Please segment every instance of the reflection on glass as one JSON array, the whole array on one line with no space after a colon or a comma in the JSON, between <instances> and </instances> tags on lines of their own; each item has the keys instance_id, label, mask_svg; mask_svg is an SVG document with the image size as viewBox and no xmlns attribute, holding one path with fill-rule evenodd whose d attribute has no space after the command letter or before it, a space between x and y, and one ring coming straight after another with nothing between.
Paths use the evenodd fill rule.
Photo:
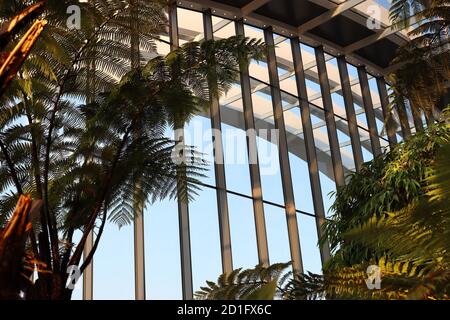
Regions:
<instances>
[{"instance_id":1,"label":"reflection on glass","mask_svg":"<svg viewBox=\"0 0 450 320\"><path fill-rule=\"evenodd\" d=\"M285 125L287 132L287 138L289 153L289 158L296 208L301 211L307 212L313 214L314 210L311 191L310 180L303 132L300 109L297 102L294 107L285 108L284 115Z\"/></svg>"},{"instance_id":2,"label":"reflection on glass","mask_svg":"<svg viewBox=\"0 0 450 320\"><path fill-rule=\"evenodd\" d=\"M251 195L251 191L250 176L248 164L247 139L247 135L245 129L241 88L239 84L234 84L227 94L220 99L220 108L222 123L222 133L224 153L224 161L227 185L227 189L247 195Z\"/></svg>"},{"instance_id":3,"label":"reflection on glass","mask_svg":"<svg viewBox=\"0 0 450 320\"><path fill-rule=\"evenodd\" d=\"M258 133L257 140L258 157L260 166L261 182L263 195L263 199L269 201L279 204L284 204L283 191L281 180L281 173L279 165L278 146L278 134L274 124L272 99L270 93L270 89L262 83L253 81L254 88L252 95L252 99L255 122L255 127Z\"/></svg>"},{"instance_id":4,"label":"reflection on glass","mask_svg":"<svg viewBox=\"0 0 450 320\"><path fill-rule=\"evenodd\" d=\"M190 41L200 41L204 36L203 21L203 17L201 13L195 11L183 9L181 8L177 8L178 24L178 29L180 41L180 45Z\"/></svg>"},{"instance_id":5,"label":"reflection on glass","mask_svg":"<svg viewBox=\"0 0 450 320\"><path fill-rule=\"evenodd\" d=\"M319 168L319 172L322 194L324 202L324 207L327 215L332 202L330 195L330 192L335 191L334 172L331 156L331 151L328 138L328 133L324 119L324 111L313 106L309 106L312 114L313 133L316 146L316 151Z\"/></svg>"},{"instance_id":6,"label":"reflection on glass","mask_svg":"<svg viewBox=\"0 0 450 320\"><path fill-rule=\"evenodd\" d=\"M215 16L212 16L212 20L214 37L215 40L224 39L228 38L235 35L236 30L234 21Z\"/></svg>"},{"instance_id":7,"label":"reflection on glass","mask_svg":"<svg viewBox=\"0 0 450 320\"><path fill-rule=\"evenodd\" d=\"M249 72L250 76L263 82L269 83L269 76L267 64L266 60L259 61L252 60L249 67ZM255 39L259 39L264 41L264 34L263 30L249 25L244 25L244 33L246 37Z\"/></svg>"}]
</instances>

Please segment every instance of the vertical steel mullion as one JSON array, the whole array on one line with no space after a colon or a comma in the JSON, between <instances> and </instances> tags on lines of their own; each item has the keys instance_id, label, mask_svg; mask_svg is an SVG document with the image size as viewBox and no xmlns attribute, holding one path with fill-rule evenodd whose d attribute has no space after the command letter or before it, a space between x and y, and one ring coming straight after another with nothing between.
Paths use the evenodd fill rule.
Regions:
<instances>
[{"instance_id":1,"label":"vertical steel mullion","mask_svg":"<svg viewBox=\"0 0 450 320\"><path fill-rule=\"evenodd\" d=\"M182 295L184 300L193 300L193 287L192 264L190 236L189 208L187 201L178 200L179 231L180 245L180 259L181 265L182 287ZM177 8L176 3L169 4L169 30L171 46L171 51L176 50L179 45L178 23L177 14ZM174 129L175 139L182 147L184 150L184 127Z\"/></svg>"},{"instance_id":2,"label":"vertical steel mullion","mask_svg":"<svg viewBox=\"0 0 450 320\"><path fill-rule=\"evenodd\" d=\"M395 130L396 129L391 126L392 120L393 119L389 120L391 116L388 109L389 101L385 81L383 77L377 77L376 82L377 80L377 85L380 97L384 121L388 137L389 144L391 149L394 148L397 143L397 138Z\"/></svg>"},{"instance_id":3,"label":"vertical steel mullion","mask_svg":"<svg viewBox=\"0 0 450 320\"><path fill-rule=\"evenodd\" d=\"M255 225L259 263L266 266L269 266L269 257L267 237L263 199L260 173L257 149L256 132L253 108L251 86L248 67L240 69L240 75L245 127L247 134L247 142L249 167L251 183L253 204ZM236 34L239 35L244 36L244 25L243 20L236 21Z\"/></svg>"},{"instance_id":4,"label":"vertical steel mullion","mask_svg":"<svg viewBox=\"0 0 450 320\"><path fill-rule=\"evenodd\" d=\"M315 53L321 92L325 113L325 119L328 135L334 172L336 187L341 187L345 185L344 173L340 151L340 147L337 134L337 130L334 113L331 95L324 54L323 47L320 46L315 49Z\"/></svg>"},{"instance_id":5,"label":"vertical steel mullion","mask_svg":"<svg viewBox=\"0 0 450 320\"><path fill-rule=\"evenodd\" d=\"M217 197L220 233L221 246L222 264L223 272L228 273L233 270L231 240L228 205L226 183L224 163L224 159L220 112L220 105L217 97L212 97L210 106L211 122L211 126L213 130L214 160L215 174L217 190ZM211 10L209 9L203 12L205 40L213 40L213 30Z\"/></svg>"},{"instance_id":6,"label":"vertical steel mullion","mask_svg":"<svg viewBox=\"0 0 450 320\"><path fill-rule=\"evenodd\" d=\"M268 46L268 55L267 60L271 89L275 127L279 132L279 139L278 143L279 157L283 190L290 248L293 269L295 273L302 273L303 269L301 251L298 227L292 181L289 159L288 147L284 120L279 80L277 66L275 48L272 27L264 30L265 41Z\"/></svg>"},{"instance_id":7,"label":"vertical steel mullion","mask_svg":"<svg viewBox=\"0 0 450 320\"><path fill-rule=\"evenodd\" d=\"M366 70L364 66L358 66L358 73L361 90L365 112L366 115L373 155L377 156L381 154L381 146L379 138L378 133L373 104Z\"/></svg>"},{"instance_id":8,"label":"vertical steel mullion","mask_svg":"<svg viewBox=\"0 0 450 320\"><path fill-rule=\"evenodd\" d=\"M291 42L293 57L293 62L300 105L301 117L309 173L315 216L317 231L320 238L323 236L323 231L322 227L325 221L325 210L323 202L323 197L321 189L317 157L312 126L309 102L308 101L307 90L300 48L300 44L298 38L292 38ZM320 248L322 264L324 264L330 259L330 250L328 240Z\"/></svg>"},{"instance_id":9,"label":"vertical steel mullion","mask_svg":"<svg viewBox=\"0 0 450 320\"><path fill-rule=\"evenodd\" d=\"M354 102L349 77L346 59L345 60L345 56L338 56L337 59L338 68L340 76L341 86L342 90L342 94L344 101L350 135L355 166L357 173L361 170L362 165L364 161L363 156L359 132L358 129L357 119L354 106Z\"/></svg>"}]
</instances>

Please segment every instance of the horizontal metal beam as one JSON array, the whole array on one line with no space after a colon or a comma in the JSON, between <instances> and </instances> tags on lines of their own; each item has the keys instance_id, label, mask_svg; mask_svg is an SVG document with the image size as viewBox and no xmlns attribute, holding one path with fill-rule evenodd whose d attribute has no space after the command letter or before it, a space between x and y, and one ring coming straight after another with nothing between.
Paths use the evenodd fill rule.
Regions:
<instances>
[{"instance_id":1,"label":"horizontal metal beam","mask_svg":"<svg viewBox=\"0 0 450 320\"><path fill-rule=\"evenodd\" d=\"M256 8L263 3L266 4L264 0L259 1L255 0L241 8L217 1L207 0L187 0L182 2L178 6L188 9L198 10L202 11L208 8L214 9L213 13L228 19L239 19L243 18L246 23L262 28L272 26L275 32L287 37L293 37L301 35L301 41L309 45L314 46L324 45L327 51L334 55L346 54L348 61L355 65L362 64L367 66L369 72L378 76L385 75L389 72L383 68L356 54L346 52L343 47L331 41L323 41L326 40L307 31L303 34L299 34L298 26L289 25L289 24L257 13L250 5ZM328 0L308 0L315 4L331 10L335 10L345 17L365 26L367 21L367 16L361 6L370 5L372 1L362 1L351 8L347 9L345 7L350 5L350 1L358 1L356 0L348 0L349 4L344 3L338 4ZM399 30L395 34L390 37L391 40L400 45L407 42L407 38L403 31ZM389 21L381 22L381 28L387 28Z\"/></svg>"}]
</instances>

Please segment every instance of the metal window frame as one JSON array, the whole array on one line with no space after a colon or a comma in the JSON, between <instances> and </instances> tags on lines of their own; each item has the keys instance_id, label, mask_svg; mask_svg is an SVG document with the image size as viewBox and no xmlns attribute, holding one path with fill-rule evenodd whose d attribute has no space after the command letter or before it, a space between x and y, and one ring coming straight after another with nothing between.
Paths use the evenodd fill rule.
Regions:
<instances>
[{"instance_id":1,"label":"metal window frame","mask_svg":"<svg viewBox=\"0 0 450 320\"><path fill-rule=\"evenodd\" d=\"M224 161L223 143L221 134L217 135L213 133L214 161L215 174L217 190L217 205L219 220L222 264L223 273L229 273L233 271L232 253L228 203L225 172ZM212 98L210 107L211 123L211 127L214 132L222 132L221 127L220 106L218 98ZM213 40L213 33L212 14L210 9L206 9L203 13L204 32L206 40Z\"/></svg>"},{"instance_id":2,"label":"metal window frame","mask_svg":"<svg viewBox=\"0 0 450 320\"><path fill-rule=\"evenodd\" d=\"M397 143L398 143L395 128L391 126L389 121L393 120L390 120L391 114L390 116L388 108L389 102L389 100L387 92L385 79L382 77L377 77L376 80L382 108L383 116L388 137L389 144L391 149L394 148Z\"/></svg>"},{"instance_id":3,"label":"metal window frame","mask_svg":"<svg viewBox=\"0 0 450 320\"><path fill-rule=\"evenodd\" d=\"M278 131L278 146L281 175L285 208L292 265L294 273L303 273L303 266L298 226L292 181L291 171L289 161L288 147L284 119L284 115L277 66L274 40L272 27L269 27L264 30L264 35L265 41L268 47L267 61L271 90L275 127Z\"/></svg>"},{"instance_id":4,"label":"metal window frame","mask_svg":"<svg viewBox=\"0 0 450 320\"><path fill-rule=\"evenodd\" d=\"M360 137L358 129L358 125L354 105L353 95L350 82L348 70L347 63L345 56L339 56L336 58L340 77L342 92L347 118L352 148L356 171L359 172L361 168L364 161L362 150Z\"/></svg>"},{"instance_id":5,"label":"metal window frame","mask_svg":"<svg viewBox=\"0 0 450 320\"><path fill-rule=\"evenodd\" d=\"M337 130L331 95L330 90L330 86L327 73L323 46L315 47L315 54L321 92L325 115L325 119L328 135L335 178L335 183L338 188L345 185L344 171L340 151L340 147L337 134Z\"/></svg>"},{"instance_id":6,"label":"metal window frame","mask_svg":"<svg viewBox=\"0 0 450 320\"><path fill-rule=\"evenodd\" d=\"M292 38L291 41L293 61L296 82L300 106L301 117L306 151L309 176L315 214L315 218L317 230L320 239L324 233L322 227L326 220L322 193L321 188L317 157L311 118L310 108L307 95L307 89L299 39L297 38ZM321 245L320 250L322 265L326 263L330 258L331 255L328 240Z\"/></svg>"},{"instance_id":7,"label":"metal window frame","mask_svg":"<svg viewBox=\"0 0 450 320\"><path fill-rule=\"evenodd\" d=\"M177 200L178 208L179 231L180 247L181 279L182 279L182 296L184 300L193 300L193 285L192 262L190 235L189 208L188 203L179 199ZM176 3L171 3L169 6L169 34L171 46L171 51L176 50L179 45L178 20ZM174 132L176 141L184 147L184 128L175 128Z\"/></svg>"},{"instance_id":8,"label":"metal window frame","mask_svg":"<svg viewBox=\"0 0 450 320\"><path fill-rule=\"evenodd\" d=\"M258 254L259 263L265 266L269 266L269 256L266 227L263 198L262 190L261 179L257 149L256 130L253 110L252 93L248 66L245 68L241 67L240 74L240 81L242 96L242 100L244 112L244 116L245 128L247 132L247 146L251 184L253 205L255 224ZM242 19L235 22L236 31L236 35L245 36L244 29L244 23Z\"/></svg>"},{"instance_id":9,"label":"metal window frame","mask_svg":"<svg viewBox=\"0 0 450 320\"><path fill-rule=\"evenodd\" d=\"M372 150L374 157L378 156L382 154L380 140L378 134L377 126L375 118L373 103L371 96L370 88L368 80L366 68L363 66L358 66L357 68L359 80L363 101L369 132Z\"/></svg>"}]
</instances>

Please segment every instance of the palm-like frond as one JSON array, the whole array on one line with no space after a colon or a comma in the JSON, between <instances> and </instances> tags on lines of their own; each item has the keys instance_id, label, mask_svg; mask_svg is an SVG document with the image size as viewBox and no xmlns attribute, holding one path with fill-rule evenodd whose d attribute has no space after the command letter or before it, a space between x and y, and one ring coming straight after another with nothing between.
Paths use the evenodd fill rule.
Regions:
<instances>
[{"instance_id":1,"label":"palm-like frond","mask_svg":"<svg viewBox=\"0 0 450 320\"><path fill-rule=\"evenodd\" d=\"M94 252L107 219L121 226L131 222L142 210L143 204L168 197L188 201L194 197L205 169L201 154L189 146L183 146L185 163L174 162L174 153L178 152L178 141L172 141L165 136L168 128L178 129L195 114L209 106L211 98L218 98L237 80L239 67L256 57L263 55L266 47L262 42L240 37L225 40L188 43L165 57L156 57L156 41L159 35L166 32L166 0L104 0L79 3L82 16L80 30L69 30L66 26L68 1L49 0L47 8L41 16L50 22L0 104L0 161L2 165L0 172L0 225L5 224L19 195L11 190L18 185L22 191L44 200L44 206L37 219L33 220L33 236L39 239L39 247L32 254L58 276L65 277L68 264L79 264L86 237L94 229L99 232L94 245ZM0 8L0 22L17 10L36 2L5 0ZM77 229L83 232L82 240L75 246L71 238ZM40 274L39 287L52 276Z\"/></svg>"},{"instance_id":2,"label":"palm-like frond","mask_svg":"<svg viewBox=\"0 0 450 320\"><path fill-rule=\"evenodd\" d=\"M440 98L448 93L448 80L450 76L449 62L450 58L449 47L450 9L449 0L394 0L390 9L390 17L395 27L410 27L408 34L411 38L406 44L400 47L396 56L390 64L398 66L392 74L390 80L398 100L408 98L415 112L423 111L429 116L443 107L439 105ZM393 106L399 110L398 101L393 100Z\"/></svg>"},{"instance_id":3,"label":"palm-like frond","mask_svg":"<svg viewBox=\"0 0 450 320\"><path fill-rule=\"evenodd\" d=\"M309 273L300 275L290 280L282 289L281 294L284 299L293 300L351 299L372 300L380 299L384 300L389 299L448 299L450 273L448 264L441 264L432 268L417 262L411 262L391 261L383 257L379 260L337 269L332 272L327 272L323 275ZM379 288L374 288L367 286L373 283L367 272L369 265L378 267L381 282Z\"/></svg>"},{"instance_id":4,"label":"palm-like frond","mask_svg":"<svg viewBox=\"0 0 450 320\"><path fill-rule=\"evenodd\" d=\"M252 269L243 270L237 269L228 274L224 274L219 277L216 283L207 280L207 287L202 287L200 291L196 292L196 299L205 300L245 300L254 299L258 297L262 297L266 300L273 299L277 291L277 285L286 269L290 264L288 263L279 263L266 267L259 265ZM271 292L273 295L266 295Z\"/></svg>"}]
</instances>

